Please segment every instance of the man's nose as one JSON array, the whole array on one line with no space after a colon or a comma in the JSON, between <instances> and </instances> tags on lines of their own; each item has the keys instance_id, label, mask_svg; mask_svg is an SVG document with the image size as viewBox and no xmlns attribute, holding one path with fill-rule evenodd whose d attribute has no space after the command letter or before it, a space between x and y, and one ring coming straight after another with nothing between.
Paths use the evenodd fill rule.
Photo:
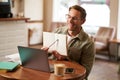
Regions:
<instances>
[{"instance_id":1,"label":"man's nose","mask_svg":"<svg viewBox=\"0 0 120 80\"><path fill-rule=\"evenodd\" d=\"M72 23L73 22L73 18L72 17L68 20Z\"/></svg>"}]
</instances>

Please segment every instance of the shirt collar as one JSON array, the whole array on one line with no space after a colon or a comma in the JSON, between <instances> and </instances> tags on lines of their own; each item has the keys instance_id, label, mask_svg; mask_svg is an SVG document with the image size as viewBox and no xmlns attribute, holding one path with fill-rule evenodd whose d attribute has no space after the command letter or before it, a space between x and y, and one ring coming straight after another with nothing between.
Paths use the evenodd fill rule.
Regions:
<instances>
[{"instance_id":1,"label":"shirt collar","mask_svg":"<svg viewBox=\"0 0 120 80\"><path fill-rule=\"evenodd\" d=\"M75 38L79 38L77 39L82 40L84 31L83 30L82 26L80 32L80 33L75 36Z\"/></svg>"},{"instance_id":2,"label":"shirt collar","mask_svg":"<svg viewBox=\"0 0 120 80\"><path fill-rule=\"evenodd\" d=\"M84 33L83 35L84 31L82 27L81 28L80 33L78 34L74 37L73 38L73 39L77 39L82 40ZM67 34L67 31L66 32Z\"/></svg>"}]
</instances>

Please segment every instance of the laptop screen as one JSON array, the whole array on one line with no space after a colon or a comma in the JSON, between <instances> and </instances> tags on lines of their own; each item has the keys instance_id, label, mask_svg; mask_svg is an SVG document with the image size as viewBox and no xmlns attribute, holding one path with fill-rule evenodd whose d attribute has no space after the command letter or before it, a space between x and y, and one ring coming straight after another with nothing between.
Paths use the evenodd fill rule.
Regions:
<instances>
[{"instance_id":1,"label":"laptop screen","mask_svg":"<svg viewBox=\"0 0 120 80\"><path fill-rule=\"evenodd\" d=\"M18 49L21 61L23 67L31 68L32 69L39 70L47 72L50 72L50 68L48 60L48 55L46 51L39 49L32 48L20 46L18 46Z\"/></svg>"}]
</instances>

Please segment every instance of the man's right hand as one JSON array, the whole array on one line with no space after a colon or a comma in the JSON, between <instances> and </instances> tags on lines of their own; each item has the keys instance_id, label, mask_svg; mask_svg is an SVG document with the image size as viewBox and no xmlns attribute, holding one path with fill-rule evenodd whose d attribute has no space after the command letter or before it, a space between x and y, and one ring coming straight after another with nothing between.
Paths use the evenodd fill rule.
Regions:
<instances>
[{"instance_id":1,"label":"man's right hand","mask_svg":"<svg viewBox=\"0 0 120 80\"><path fill-rule=\"evenodd\" d=\"M52 50L50 51L49 52L49 53L53 54L57 59L58 60L65 60L66 58L66 56L60 55L61 54L56 51L57 50ZM47 51L48 52L49 48L47 47L43 47L40 49Z\"/></svg>"},{"instance_id":2,"label":"man's right hand","mask_svg":"<svg viewBox=\"0 0 120 80\"><path fill-rule=\"evenodd\" d=\"M40 49L47 51L48 51L49 48L47 47L43 47Z\"/></svg>"}]
</instances>

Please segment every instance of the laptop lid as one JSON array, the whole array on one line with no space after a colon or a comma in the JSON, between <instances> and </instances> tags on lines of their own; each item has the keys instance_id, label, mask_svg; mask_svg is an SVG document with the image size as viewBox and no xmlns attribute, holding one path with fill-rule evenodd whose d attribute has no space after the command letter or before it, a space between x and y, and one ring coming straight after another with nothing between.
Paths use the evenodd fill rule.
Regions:
<instances>
[{"instance_id":1,"label":"laptop lid","mask_svg":"<svg viewBox=\"0 0 120 80\"><path fill-rule=\"evenodd\" d=\"M48 55L46 51L39 49L32 48L20 46L18 46L18 49L21 61L23 67L25 67L33 69L47 72L51 72L48 60Z\"/></svg>"}]
</instances>

